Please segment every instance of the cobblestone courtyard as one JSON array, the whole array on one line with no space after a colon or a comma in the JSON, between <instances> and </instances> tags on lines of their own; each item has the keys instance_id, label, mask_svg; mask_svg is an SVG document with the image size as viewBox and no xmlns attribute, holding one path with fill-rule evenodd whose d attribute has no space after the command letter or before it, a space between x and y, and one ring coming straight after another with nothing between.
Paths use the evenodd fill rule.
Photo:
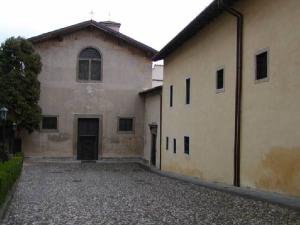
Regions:
<instances>
[{"instance_id":1,"label":"cobblestone courtyard","mask_svg":"<svg viewBox=\"0 0 300 225\"><path fill-rule=\"evenodd\" d=\"M258 201L251 200L212 190L157 175L145 170L137 164L97 164L87 163L83 164L77 163L32 163L26 162L15 194L6 214L3 224L17 225L21 224L36 225L85 225L110 224L115 225L119 224L130 225L157 225L161 224L182 225L205 224L209 225L218 224L222 225L245 224L263 224L270 225L289 224L300 225L300 213L290 210Z\"/></svg>"}]
</instances>

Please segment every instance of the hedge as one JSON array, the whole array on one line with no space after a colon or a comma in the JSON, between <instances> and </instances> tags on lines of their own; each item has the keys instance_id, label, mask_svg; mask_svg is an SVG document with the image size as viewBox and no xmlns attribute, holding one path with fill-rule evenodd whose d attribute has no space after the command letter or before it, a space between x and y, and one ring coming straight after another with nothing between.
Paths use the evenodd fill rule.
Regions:
<instances>
[{"instance_id":1,"label":"hedge","mask_svg":"<svg viewBox=\"0 0 300 225\"><path fill-rule=\"evenodd\" d=\"M21 172L22 168L23 158L22 156L15 156L10 159L9 160L2 163L0 163L0 204L1 206L4 202L7 194L12 187L19 176Z\"/></svg>"}]
</instances>

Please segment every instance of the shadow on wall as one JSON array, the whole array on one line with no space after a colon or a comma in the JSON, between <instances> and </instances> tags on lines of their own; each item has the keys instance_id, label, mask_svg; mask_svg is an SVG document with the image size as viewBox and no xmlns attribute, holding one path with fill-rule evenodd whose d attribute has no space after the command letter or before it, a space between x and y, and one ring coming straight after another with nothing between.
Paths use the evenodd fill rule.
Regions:
<instances>
[{"instance_id":1,"label":"shadow on wall","mask_svg":"<svg viewBox=\"0 0 300 225\"><path fill-rule=\"evenodd\" d=\"M300 147L291 149L283 148L272 148L271 150L262 161L258 172L259 176L256 182L256 187L270 191L274 191L281 192L296 196L300 196Z\"/></svg>"}]
</instances>

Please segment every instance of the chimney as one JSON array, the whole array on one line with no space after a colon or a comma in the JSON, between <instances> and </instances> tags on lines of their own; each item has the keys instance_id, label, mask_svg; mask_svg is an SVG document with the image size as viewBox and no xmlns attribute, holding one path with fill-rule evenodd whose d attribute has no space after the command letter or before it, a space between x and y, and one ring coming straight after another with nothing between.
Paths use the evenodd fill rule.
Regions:
<instances>
[{"instance_id":1,"label":"chimney","mask_svg":"<svg viewBox=\"0 0 300 225\"><path fill-rule=\"evenodd\" d=\"M99 22L101 25L104 25L110 28L111 29L115 30L115 31L119 32L119 31L121 24L122 23L119 23L111 21L103 21Z\"/></svg>"}]
</instances>

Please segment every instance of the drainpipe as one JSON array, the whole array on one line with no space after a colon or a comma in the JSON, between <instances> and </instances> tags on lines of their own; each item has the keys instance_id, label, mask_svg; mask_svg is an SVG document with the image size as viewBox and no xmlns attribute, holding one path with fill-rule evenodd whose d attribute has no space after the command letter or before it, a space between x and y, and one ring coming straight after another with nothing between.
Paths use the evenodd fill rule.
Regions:
<instances>
[{"instance_id":1,"label":"drainpipe","mask_svg":"<svg viewBox=\"0 0 300 225\"><path fill-rule=\"evenodd\" d=\"M159 125L160 131L160 156L159 163L160 161L159 166L159 170L161 170L161 160L162 162L161 158L162 146L161 148L162 142L162 91L161 89L160 98L160 127Z\"/></svg>"},{"instance_id":2,"label":"drainpipe","mask_svg":"<svg viewBox=\"0 0 300 225\"><path fill-rule=\"evenodd\" d=\"M226 11L237 19L237 37L236 68L236 81L235 104L235 124L234 147L234 182L233 180L234 186L240 187L240 147L241 125L241 108L242 86L242 81L243 59L243 16L240 12L235 9L230 7L222 0L218 0L219 5Z\"/></svg>"}]
</instances>

